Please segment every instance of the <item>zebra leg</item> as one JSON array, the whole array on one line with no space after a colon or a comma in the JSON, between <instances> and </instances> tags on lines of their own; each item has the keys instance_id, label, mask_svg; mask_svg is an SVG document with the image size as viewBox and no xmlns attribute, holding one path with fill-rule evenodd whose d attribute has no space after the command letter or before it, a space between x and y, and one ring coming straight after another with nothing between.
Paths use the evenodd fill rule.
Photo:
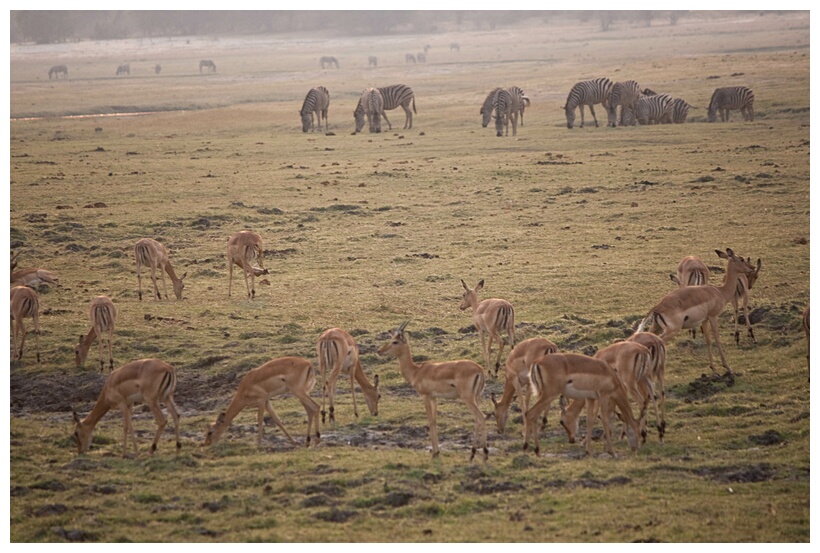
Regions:
<instances>
[{"instance_id":1,"label":"zebra leg","mask_svg":"<svg viewBox=\"0 0 820 553\"><path fill-rule=\"evenodd\" d=\"M592 115L595 123L595 127L598 128L599 126L595 113L593 105L589 105L589 108ZM583 108L582 110L582 127L583 125Z\"/></svg>"},{"instance_id":2,"label":"zebra leg","mask_svg":"<svg viewBox=\"0 0 820 553\"><path fill-rule=\"evenodd\" d=\"M388 125L388 130L392 130L392 126L389 121L385 112L386 111L382 111L381 114L385 121Z\"/></svg>"}]
</instances>

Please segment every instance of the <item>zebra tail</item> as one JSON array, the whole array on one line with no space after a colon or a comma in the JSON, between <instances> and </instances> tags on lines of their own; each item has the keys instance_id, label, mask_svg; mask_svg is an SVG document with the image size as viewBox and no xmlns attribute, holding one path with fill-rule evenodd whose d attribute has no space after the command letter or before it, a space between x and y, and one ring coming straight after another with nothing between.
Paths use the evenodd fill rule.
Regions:
<instances>
[{"instance_id":1,"label":"zebra tail","mask_svg":"<svg viewBox=\"0 0 820 553\"><path fill-rule=\"evenodd\" d=\"M413 112L417 114L415 102L415 98L413 98Z\"/></svg>"}]
</instances>

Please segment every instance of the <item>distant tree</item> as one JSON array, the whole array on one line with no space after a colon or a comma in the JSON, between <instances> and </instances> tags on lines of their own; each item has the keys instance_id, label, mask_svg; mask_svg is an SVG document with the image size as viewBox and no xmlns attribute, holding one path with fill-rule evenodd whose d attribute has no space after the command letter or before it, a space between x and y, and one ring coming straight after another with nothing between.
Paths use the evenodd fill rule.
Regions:
<instances>
[{"instance_id":1,"label":"distant tree","mask_svg":"<svg viewBox=\"0 0 820 553\"><path fill-rule=\"evenodd\" d=\"M614 12L608 11L602 11L600 14L600 20L601 30L605 32L609 30L610 27L614 21Z\"/></svg>"}]
</instances>

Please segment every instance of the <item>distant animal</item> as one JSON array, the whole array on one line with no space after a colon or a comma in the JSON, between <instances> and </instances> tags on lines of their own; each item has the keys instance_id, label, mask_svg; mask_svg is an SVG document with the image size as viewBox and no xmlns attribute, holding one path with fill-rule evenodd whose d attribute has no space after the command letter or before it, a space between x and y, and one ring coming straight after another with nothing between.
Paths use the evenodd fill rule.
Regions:
<instances>
[{"instance_id":1,"label":"distant animal","mask_svg":"<svg viewBox=\"0 0 820 553\"><path fill-rule=\"evenodd\" d=\"M364 109L368 124L369 131L372 133L381 133L381 115L384 111L384 105L383 98L380 91L376 88L371 87L364 90L360 98L360 102Z\"/></svg>"},{"instance_id":2,"label":"distant animal","mask_svg":"<svg viewBox=\"0 0 820 553\"><path fill-rule=\"evenodd\" d=\"M623 114L627 108L634 112L636 102L642 95L639 84L633 80L626 80L628 81L617 82L613 84L610 95L608 111L608 126L613 127L624 125ZM621 105L621 118L619 121L617 109Z\"/></svg>"},{"instance_id":3,"label":"distant animal","mask_svg":"<svg viewBox=\"0 0 820 553\"><path fill-rule=\"evenodd\" d=\"M750 88L743 86L717 88L714 92L712 96L708 107L707 116L709 122L715 122L719 111L722 122L729 122L729 110L740 110L745 121L754 121L754 93Z\"/></svg>"},{"instance_id":4,"label":"distant animal","mask_svg":"<svg viewBox=\"0 0 820 553\"><path fill-rule=\"evenodd\" d=\"M328 89L323 86L311 88L306 95L299 113L301 117L303 133L314 129L314 112L318 123L318 129L322 131L322 118L325 122L325 130L328 130L327 118L330 99Z\"/></svg>"},{"instance_id":5,"label":"distant animal","mask_svg":"<svg viewBox=\"0 0 820 553\"><path fill-rule=\"evenodd\" d=\"M335 57L331 56L324 56L320 58L320 64L322 69L329 68L335 65L338 70L339 66L339 62Z\"/></svg>"},{"instance_id":6,"label":"distant animal","mask_svg":"<svg viewBox=\"0 0 820 553\"><path fill-rule=\"evenodd\" d=\"M52 75L56 79L62 74L65 79L68 75L68 70L66 65L55 65L50 68L48 73L50 81L52 79Z\"/></svg>"},{"instance_id":7,"label":"distant animal","mask_svg":"<svg viewBox=\"0 0 820 553\"><path fill-rule=\"evenodd\" d=\"M417 61L415 55L408 53L405 55L405 59L406 63L411 63L411 62L415 64Z\"/></svg>"},{"instance_id":8,"label":"distant animal","mask_svg":"<svg viewBox=\"0 0 820 553\"><path fill-rule=\"evenodd\" d=\"M735 327L734 336L738 346L740 333L738 329L739 321L739 302L742 301L744 312L744 320L748 335L754 344L756 343L748 309L749 297L749 293L754 285L759 276L760 270L763 262L758 258L755 266L751 262L751 258L746 257L746 266L752 267L753 271L739 275L735 292L733 296L730 300L733 306ZM715 250L716 254L723 259L728 259L727 254L719 250Z\"/></svg>"},{"instance_id":9,"label":"distant animal","mask_svg":"<svg viewBox=\"0 0 820 553\"><path fill-rule=\"evenodd\" d=\"M496 94L493 109L495 119L496 137L509 136L509 125L512 121L513 133L515 137L517 133L517 105L515 97L508 89L502 89Z\"/></svg>"},{"instance_id":10,"label":"distant animal","mask_svg":"<svg viewBox=\"0 0 820 553\"><path fill-rule=\"evenodd\" d=\"M635 103L635 118L640 125L659 124L665 118L671 115L672 107L672 97L668 94L657 94L650 96L641 96Z\"/></svg>"},{"instance_id":11,"label":"distant animal","mask_svg":"<svg viewBox=\"0 0 820 553\"><path fill-rule=\"evenodd\" d=\"M116 75L119 75L126 74L130 75L130 64L126 63L118 66L116 71Z\"/></svg>"},{"instance_id":12,"label":"distant animal","mask_svg":"<svg viewBox=\"0 0 820 553\"><path fill-rule=\"evenodd\" d=\"M572 130L575 119L575 111L576 107L580 108L581 120L580 128L584 127L584 105L588 106L595 122L595 127L599 126L595 115L594 104L602 104L604 108L608 110L610 94L613 84L607 77L601 77L596 79L578 82L571 89L568 95L566 103L564 107L568 128Z\"/></svg>"},{"instance_id":13,"label":"distant animal","mask_svg":"<svg viewBox=\"0 0 820 553\"><path fill-rule=\"evenodd\" d=\"M810 305L807 305L803 312L802 317L802 326L804 331L806 335L807 343L807 364L810 372Z\"/></svg>"},{"instance_id":14,"label":"distant animal","mask_svg":"<svg viewBox=\"0 0 820 553\"><path fill-rule=\"evenodd\" d=\"M212 72L216 73L216 67L215 63L211 60L201 60L199 63L199 72L202 73L203 69L203 68L208 69Z\"/></svg>"},{"instance_id":15,"label":"distant animal","mask_svg":"<svg viewBox=\"0 0 820 553\"><path fill-rule=\"evenodd\" d=\"M458 43L452 42L454 43L450 43L449 47L451 51L455 50L456 51L460 51L460 46Z\"/></svg>"},{"instance_id":16,"label":"distant animal","mask_svg":"<svg viewBox=\"0 0 820 553\"><path fill-rule=\"evenodd\" d=\"M377 67L378 63L378 60L376 56L369 56L368 59L368 67Z\"/></svg>"},{"instance_id":17,"label":"distant animal","mask_svg":"<svg viewBox=\"0 0 820 553\"><path fill-rule=\"evenodd\" d=\"M160 64L156 64L154 68L155 72L156 75L160 74L161 70L162 69Z\"/></svg>"},{"instance_id":18,"label":"distant animal","mask_svg":"<svg viewBox=\"0 0 820 553\"><path fill-rule=\"evenodd\" d=\"M387 123L389 128L393 128L387 117L385 112L401 106L406 115L405 123L403 128L407 129L412 128L413 113L417 113L415 103L414 94L412 88L403 84L398 84L385 87L377 87L383 98L383 108L382 115ZM355 133L360 132L365 123L365 112L360 99L354 111L355 127ZM410 107L412 103L412 112Z\"/></svg>"},{"instance_id":19,"label":"distant animal","mask_svg":"<svg viewBox=\"0 0 820 553\"><path fill-rule=\"evenodd\" d=\"M27 330L24 323L24 318L31 318L33 321L36 345L36 355L37 363L40 364L40 359L39 336L40 332L39 323L39 299L37 294L33 289L26 286L13 286L10 291L10 317L13 334L14 344L14 350L12 356L12 360L18 360L22 358ZM19 344L18 343L18 334L20 335Z\"/></svg>"},{"instance_id":20,"label":"distant animal","mask_svg":"<svg viewBox=\"0 0 820 553\"><path fill-rule=\"evenodd\" d=\"M417 62L421 63L425 63L426 61L426 56L424 53L420 52L421 53L416 54L416 58Z\"/></svg>"},{"instance_id":21,"label":"distant animal","mask_svg":"<svg viewBox=\"0 0 820 553\"><path fill-rule=\"evenodd\" d=\"M423 50L425 54L431 49L431 45L427 44L426 44L423 49Z\"/></svg>"},{"instance_id":22,"label":"distant animal","mask_svg":"<svg viewBox=\"0 0 820 553\"><path fill-rule=\"evenodd\" d=\"M530 106L530 100L525 94L522 88L516 86L512 86L507 88L513 97L514 107L514 111L513 116L517 119L520 115L521 119L520 125L523 126L523 117L525 106Z\"/></svg>"},{"instance_id":23,"label":"distant animal","mask_svg":"<svg viewBox=\"0 0 820 553\"><path fill-rule=\"evenodd\" d=\"M31 268L27 269L21 269L11 273L11 284L28 286L32 288L36 288L41 284L45 284L58 286L60 285L58 276L48 270L41 268Z\"/></svg>"}]
</instances>

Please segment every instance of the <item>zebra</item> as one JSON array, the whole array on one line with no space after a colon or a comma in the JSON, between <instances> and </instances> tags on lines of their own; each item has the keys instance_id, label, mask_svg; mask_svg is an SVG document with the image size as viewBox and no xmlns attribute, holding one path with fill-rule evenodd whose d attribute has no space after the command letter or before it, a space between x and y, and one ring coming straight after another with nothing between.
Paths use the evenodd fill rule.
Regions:
<instances>
[{"instance_id":1,"label":"zebra","mask_svg":"<svg viewBox=\"0 0 820 553\"><path fill-rule=\"evenodd\" d=\"M328 90L323 86L311 88L306 96L300 112L303 133L313 129L314 125L313 115L315 111L317 117L319 131L322 127L322 120L324 117L325 123L325 130L328 130L327 114L330 100Z\"/></svg>"},{"instance_id":2,"label":"zebra","mask_svg":"<svg viewBox=\"0 0 820 553\"><path fill-rule=\"evenodd\" d=\"M502 89L498 87L490 91L488 95L485 99L479 112L482 117L482 127L486 128L491 120L495 103L496 94Z\"/></svg>"},{"instance_id":3,"label":"zebra","mask_svg":"<svg viewBox=\"0 0 820 553\"><path fill-rule=\"evenodd\" d=\"M416 57L412 54L408 53L406 54L405 55L405 59L406 63L410 63L411 62L415 64L417 60L416 61Z\"/></svg>"},{"instance_id":4,"label":"zebra","mask_svg":"<svg viewBox=\"0 0 820 553\"><path fill-rule=\"evenodd\" d=\"M425 63L426 61L426 56L424 53L420 52L417 54L416 55L416 60L420 63Z\"/></svg>"},{"instance_id":5,"label":"zebra","mask_svg":"<svg viewBox=\"0 0 820 553\"><path fill-rule=\"evenodd\" d=\"M116 71L116 75L126 74L130 75L130 64L126 63L118 66Z\"/></svg>"},{"instance_id":6,"label":"zebra","mask_svg":"<svg viewBox=\"0 0 820 553\"><path fill-rule=\"evenodd\" d=\"M510 120L512 120L513 132L514 137L517 133L517 118L516 116L517 104L514 96L509 89L501 89L495 96L494 105L496 136L500 137L504 135L502 132L506 129L506 135L509 136L509 126Z\"/></svg>"},{"instance_id":7,"label":"zebra","mask_svg":"<svg viewBox=\"0 0 820 553\"><path fill-rule=\"evenodd\" d=\"M609 97L613 84L606 76L592 80L582 81L575 84L571 89L564 107L567 121L567 128L572 129L575 119L575 108L579 106L581 115L581 129L584 125L584 105L588 106L595 122L597 128L598 124L593 105L599 103L603 105L605 109L608 109Z\"/></svg>"},{"instance_id":8,"label":"zebra","mask_svg":"<svg viewBox=\"0 0 820 553\"><path fill-rule=\"evenodd\" d=\"M405 112L406 116L404 127L406 129L412 128L412 114L416 112L415 102L413 90L409 86L401 84L386 86L377 88L382 95L383 103L383 110L381 114L387 123L390 131L392 126L387 117L385 111L394 109L401 106ZM354 111L355 125L356 129L354 134L360 132L365 123L365 111L361 104L361 97ZM412 111L409 109L412 103Z\"/></svg>"},{"instance_id":9,"label":"zebra","mask_svg":"<svg viewBox=\"0 0 820 553\"><path fill-rule=\"evenodd\" d=\"M661 122L664 123L674 123L678 124L685 123L688 113L688 111L691 106L681 98L673 98L671 110L665 115Z\"/></svg>"},{"instance_id":10,"label":"zebra","mask_svg":"<svg viewBox=\"0 0 820 553\"><path fill-rule=\"evenodd\" d=\"M523 121L524 109L530 105L530 101L521 88L517 86L512 86L507 89L513 96L516 107L514 115L517 118L520 114L522 127L524 125Z\"/></svg>"},{"instance_id":11,"label":"zebra","mask_svg":"<svg viewBox=\"0 0 820 553\"><path fill-rule=\"evenodd\" d=\"M427 44L426 44L423 49L425 56L427 52L432 48L431 45Z\"/></svg>"},{"instance_id":12,"label":"zebra","mask_svg":"<svg viewBox=\"0 0 820 553\"><path fill-rule=\"evenodd\" d=\"M156 64L154 70L155 70L155 74L160 74L161 70L161 66L160 64Z\"/></svg>"},{"instance_id":13,"label":"zebra","mask_svg":"<svg viewBox=\"0 0 820 553\"><path fill-rule=\"evenodd\" d=\"M58 79L61 72L66 79L68 75L68 70L66 65L55 65L50 68L48 73L50 81L53 75L55 79Z\"/></svg>"},{"instance_id":14,"label":"zebra","mask_svg":"<svg viewBox=\"0 0 820 553\"><path fill-rule=\"evenodd\" d=\"M329 68L335 65L338 70L339 64L337 59L332 56L324 56L320 58L320 64L322 69Z\"/></svg>"},{"instance_id":15,"label":"zebra","mask_svg":"<svg viewBox=\"0 0 820 553\"><path fill-rule=\"evenodd\" d=\"M667 94L659 94L651 96L642 96L635 104L635 109L634 116L641 125L659 123L672 111L672 97Z\"/></svg>"},{"instance_id":16,"label":"zebra","mask_svg":"<svg viewBox=\"0 0 820 553\"><path fill-rule=\"evenodd\" d=\"M372 133L381 133L381 128L380 117L384 110L384 105L383 98L379 89L371 87L364 90L360 99L360 102L364 109L368 121L369 131Z\"/></svg>"},{"instance_id":17,"label":"zebra","mask_svg":"<svg viewBox=\"0 0 820 553\"><path fill-rule=\"evenodd\" d=\"M616 127L617 125L624 126L624 112L627 107L634 111L635 102L643 95L639 85L634 79L621 82L617 82L613 84L610 95L608 113L608 122L607 126ZM622 106L620 121L617 117L617 110L618 106ZM634 119L632 124L634 125Z\"/></svg>"},{"instance_id":18,"label":"zebra","mask_svg":"<svg viewBox=\"0 0 820 553\"><path fill-rule=\"evenodd\" d=\"M460 51L460 46L458 43L454 42L452 42L449 47L451 52L453 50L461 52Z\"/></svg>"},{"instance_id":19,"label":"zebra","mask_svg":"<svg viewBox=\"0 0 820 553\"><path fill-rule=\"evenodd\" d=\"M750 88L743 86L729 87L717 88L714 92L711 98L708 109L708 122L715 122L719 110L722 122L729 122L729 111L735 109L740 109L745 121L754 121L754 93Z\"/></svg>"},{"instance_id":20,"label":"zebra","mask_svg":"<svg viewBox=\"0 0 820 553\"><path fill-rule=\"evenodd\" d=\"M210 70L215 73L216 71L216 67L215 63L211 60L201 60L199 63L199 72L202 73L203 68L209 69Z\"/></svg>"},{"instance_id":21,"label":"zebra","mask_svg":"<svg viewBox=\"0 0 820 553\"><path fill-rule=\"evenodd\" d=\"M377 63L378 63L377 57L372 55L368 57L368 67L377 67Z\"/></svg>"}]
</instances>

